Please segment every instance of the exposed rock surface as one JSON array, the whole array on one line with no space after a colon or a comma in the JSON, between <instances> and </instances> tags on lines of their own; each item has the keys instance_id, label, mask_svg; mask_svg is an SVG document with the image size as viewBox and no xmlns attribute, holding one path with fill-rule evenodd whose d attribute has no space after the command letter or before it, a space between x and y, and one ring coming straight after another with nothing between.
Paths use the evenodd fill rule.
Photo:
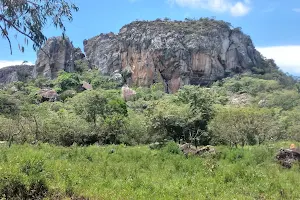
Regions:
<instances>
[{"instance_id":1,"label":"exposed rock surface","mask_svg":"<svg viewBox=\"0 0 300 200\"><path fill-rule=\"evenodd\" d=\"M19 66L15 66L5 67L0 69L0 84L8 84L13 82L22 81L33 78L34 74L34 66L32 65L17 65Z\"/></svg>"},{"instance_id":2,"label":"exposed rock surface","mask_svg":"<svg viewBox=\"0 0 300 200\"><path fill-rule=\"evenodd\" d=\"M134 97L136 94L136 92L128 87L129 86L125 85L121 88L121 95L124 100L127 101Z\"/></svg>"},{"instance_id":3,"label":"exposed rock surface","mask_svg":"<svg viewBox=\"0 0 300 200\"><path fill-rule=\"evenodd\" d=\"M245 93L241 94L233 94L229 99L229 103L235 105L245 106L250 104L251 100L251 96L249 94Z\"/></svg>"},{"instance_id":4,"label":"exposed rock surface","mask_svg":"<svg viewBox=\"0 0 300 200\"><path fill-rule=\"evenodd\" d=\"M85 81L83 81L82 84L82 86L81 86L83 90L93 90L93 88L91 84Z\"/></svg>"},{"instance_id":5,"label":"exposed rock surface","mask_svg":"<svg viewBox=\"0 0 300 200\"><path fill-rule=\"evenodd\" d=\"M68 72L74 72L75 65L75 61L78 60L84 59L85 55L81 52L80 48L75 48L69 38L57 37L53 37L48 39L42 50L39 51L37 55L37 60L35 66L35 76L41 75L52 79L57 77L57 72L61 70Z\"/></svg>"},{"instance_id":6,"label":"exposed rock surface","mask_svg":"<svg viewBox=\"0 0 300 200\"><path fill-rule=\"evenodd\" d=\"M58 95L56 91L52 89L48 88L44 88L46 89L41 89L39 92L39 96L40 94L42 98L41 100L42 102L46 101L50 101L53 102L57 100L58 99Z\"/></svg>"},{"instance_id":7,"label":"exposed rock surface","mask_svg":"<svg viewBox=\"0 0 300 200\"><path fill-rule=\"evenodd\" d=\"M184 153L184 155L188 156L189 155L196 155L200 156L204 154L205 153L215 154L216 153L215 149L211 146L207 146L201 147L199 148L192 145L188 143L184 144L180 146L179 145L180 150Z\"/></svg>"},{"instance_id":8,"label":"exposed rock surface","mask_svg":"<svg viewBox=\"0 0 300 200\"><path fill-rule=\"evenodd\" d=\"M298 162L300 161L300 149L295 148L289 149L279 149L281 150L277 153L276 158L283 167L290 168L292 167L293 163Z\"/></svg>"},{"instance_id":9,"label":"exposed rock surface","mask_svg":"<svg viewBox=\"0 0 300 200\"><path fill-rule=\"evenodd\" d=\"M262 60L261 56L255 49L249 36L245 35L238 29L232 29L229 24L223 21L219 21L207 19L197 20L193 20L184 22L178 21L166 21L158 20L150 22L144 21L137 21L123 27L117 35L113 33L103 34L84 41L84 50L88 59L92 65L96 66L104 74L110 75L117 71L122 71L127 68L130 68L132 72L126 83L143 86L147 86L157 82L164 81L167 92L175 92L184 84L205 85L217 80L233 74L251 71L251 67L259 67Z\"/></svg>"}]
</instances>

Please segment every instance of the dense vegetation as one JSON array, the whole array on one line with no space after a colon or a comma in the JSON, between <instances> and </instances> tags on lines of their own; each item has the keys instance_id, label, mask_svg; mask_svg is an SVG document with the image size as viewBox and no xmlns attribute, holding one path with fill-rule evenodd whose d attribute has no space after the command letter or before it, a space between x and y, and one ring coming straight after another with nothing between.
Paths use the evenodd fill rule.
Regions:
<instances>
[{"instance_id":1,"label":"dense vegetation","mask_svg":"<svg viewBox=\"0 0 300 200\"><path fill-rule=\"evenodd\" d=\"M284 169L273 160L275 152L282 146L290 145L287 143L280 143L273 145L262 145L258 147L249 147L234 149L219 146L215 155L206 155L201 158L195 157L186 158L177 150L178 146L171 143L161 150L151 150L145 146L127 147L123 145L102 147L98 146L81 147L75 146L67 148L44 144L35 146L25 145L14 145L10 148L1 146L0 163L0 173L0 193L8 199L40 199L44 197L51 199L64 199L68 198L79 199L89 198L94 199L300 199L300 194L298 188L300 183L299 170L299 165L295 165L291 170Z\"/></svg>"},{"instance_id":2,"label":"dense vegetation","mask_svg":"<svg viewBox=\"0 0 300 200\"><path fill-rule=\"evenodd\" d=\"M126 101L122 98L121 93L122 80L116 81L109 77L103 76L96 70L88 70L84 63L79 64L78 72L74 73L61 72L56 80L49 80L42 77L35 80L29 80L25 82L18 82L4 86L0 93L0 140L22 144L42 142L65 146L70 146L75 143L79 145L102 144L118 144L135 145L167 140L172 140L176 142L191 142L196 145L215 144L225 144L233 146L261 144L270 140L275 141L285 139L300 141L297 129L300 125L299 116L300 97L298 83L289 77L277 70L267 73L252 75L240 75L217 82L208 87L186 86L181 89L175 94L165 94L163 84L157 83L148 88L135 87L136 94ZM43 88L53 88L59 95L58 101L52 102L44 100L39 91ZM87 91L81 86L85 82L90 83L93 89Z\"/></svg>"},{"instance_id":3,"label":"dense vegetation","mask_svg":"<svg viewBox=\"0 0 300 200\"><path fill-rule=\"evenodd\" d=\"M290 77L277 70L267 68L253 75L239 75L214 83L208 87L186 86L182 88L175 94L164 94L164 84L157 83L148 88L132 87L137 92L126 102L121 94L122 81L101 75L97 70L88 70L84 64L80 65L76 73L61 72L56 80L49 80L42 77L24 82L16 82L2 87L0 91L0 141L5 141L0 148L0 194L7 199L39 199L46 196L50 198L78 197L82 196L94 198L115 199L141 199L147 197L167 199L182 198L205 199L232 199L230 197L256 199L297 199L300 195L296 188L299 183L299 166L295 165L290 171L286 171L274 162L275 152L283 145L280 141L300 142L298 130L300 126L300 103L299 84ZM196 146L207 145L217 145L217 154L204 156L202 159L191 157L187 159L182 155L176 144L181 142L192 143ZM56 102L46 101L39 91L44 88L52 88L60 95ZM142 145L166 140L173 141L161 150L151 150ZM93 89L85 90L82 83L91 83ZM120 145L102 147L102 145Z\"/></svg>"}]
</instances>

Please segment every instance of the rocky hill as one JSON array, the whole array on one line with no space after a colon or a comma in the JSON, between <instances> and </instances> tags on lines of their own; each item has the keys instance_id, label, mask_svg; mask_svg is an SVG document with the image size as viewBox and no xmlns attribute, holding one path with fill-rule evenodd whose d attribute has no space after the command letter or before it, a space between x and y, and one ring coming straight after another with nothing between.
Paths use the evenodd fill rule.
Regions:
<instances>
[{"instance_id":1,"label":"rocky hill","mask_svg":"<svg viewBox=\"0 0 300 200\"><path fill-rule=\"evenodd\" d=\"M7 67L0 69L0 84L7 84L13 82L20 81L24 81L27 79L37 78L39 76L43 76L52 79L56 78L58 71L63 70L67 72L76 72L75 60L82 60L86 61L85 56L79 48L75 48L69 38L53 37L49 38L43 48L37 52L37 60L35 65L23 65L13 66Z\"/></svg>"},{"instance_id":2,"label":"rocky hill","mask_svg":"<svg viewBox=\"0 0 300 200\"><path fill-rule=\"evenodd\" d=\"M99 69L102 74L107 75L116 75L125 77L127 84L131 85L148 86L154 83L163 82L167 92L175 92L182 86L187 84L198 85L207 85L215 81L238 73L251 72L255 69L261 69L264 65L264 60L260 54L255 48L249 36L244 34L239 28L233 28L229 23L212 19L205 18L198 20L172 21L167 20L145 21L136 21L122 27L118 34L111 33L105 34L101 34L88 40L84 40L84 55L79 48L75 48L72 43L68 38L56 37L50 38L42 49L38 52L36 64L32 70L30 67L30 73L33 78L41 75L52 79L56 77L59 70L64 70L68 72L72 72L76 71L75 64L77 60L84 60L88 65ZM2 75L0 82L5 83L17 80L16 78L9 78L13 75L2 69L0 72ZM18 71L18 67L13 71Z\"/></svg>"},{"instance_id":3,"label":"rocky hill","mask_svg":"<svg viewBox=\"0 0 300 200\"><path fill-rule=\"evenodd\" d=\"M13 66L2 68L0 70L0 84L7 84L12 82L21 81L25 81L26 79L30 79L35 77L34 72L34 66L32 65L16 65L18 66Z\"/></svg>"},{"instance_id":4,"label":"rocky hill","mask_svg":"<svg viewBox=\"0 0 300 200\"><path fill-rule=\"evenodd\" d=\"M121 28L120 32L116 35L112 33L103 34L84 41L84 50L87 57L91 64L99 68L103 74L111 74L117 71L121 72L125 70L132 72L127 80L129 84L147 86L163 80L166 86L167 91L172 92L176 92L181 86L186 84L201 85L206 85L212 82L230 75L250 71L254 67L260 66L263 60L260 54L255 48L249 36L245 35L238 29L233 29L227 22L210 19L202 19L200 20L176 21L157 20L155 21L136 21Z\"/></svg>"}]
</instances>

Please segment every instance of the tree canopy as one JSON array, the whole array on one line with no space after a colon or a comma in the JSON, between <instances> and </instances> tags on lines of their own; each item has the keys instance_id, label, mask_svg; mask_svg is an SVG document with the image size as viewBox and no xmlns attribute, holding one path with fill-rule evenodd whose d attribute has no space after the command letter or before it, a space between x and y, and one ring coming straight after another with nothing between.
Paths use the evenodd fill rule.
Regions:
<instances>
[{"instance_id":1,"label":"tree canopy","mask_svg":"<svg viewBox=\"0 0 300 200\"><path fill-rule=\"evenodd\" d=\"M40 48L44 44L47 39L43 32L43 29L48 22L52 24L56 27L62 29L64 36L65 29L64 20L65 18L70 21L73 19L72 15L72 11L78 11L78 7L74 4L70 2L63 0L0 0L0 29L2 37L8 41L10 48L11 55L12 53L11 37L14 32L10 30L16 31L15 38L20 34L24 37L24 42L27 46L30 39L33 43L33 49L36 50ZM19 43L19 49L23 52L25 47Z\"/></svg>"}]
</instances>

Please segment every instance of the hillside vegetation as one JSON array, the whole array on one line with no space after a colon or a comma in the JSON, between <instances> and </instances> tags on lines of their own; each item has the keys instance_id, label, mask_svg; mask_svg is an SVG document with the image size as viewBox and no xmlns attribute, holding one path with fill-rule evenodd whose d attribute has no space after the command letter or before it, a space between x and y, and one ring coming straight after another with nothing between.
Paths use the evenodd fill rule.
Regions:
<instances>
[{"instance_id":1,"label":"hillside vegetation","mask_svg":"<svg viewBox=\"0 0 300 200\"><path fill-rule=\"evenodd\" d=\"M79 66L76 73L60 72L56 80L41 78L4 85L0 91L0 139L1 143L0 150L0 194L5 199L40 199L46 197L52 199L61 199L69 197L80 199L88 198L97 199L183 199L272 199L299 199L300 193L296 190L299 183L299 165L295 164L292 169L286 170L276 163L274 157L279 148L288 146L292 142L300 142L300 114L299 109L300 103L299 84L290 77L277 70L251 75L242 74L216 82L208 87L184 86L175 94L165 94L163 85L155 84L150 87L132 87L137 93L125 101L121 94L122 83L100 74L95 70L85 70L85 65ZM209 145L216 146L217 153L200 157L185 157L178 148L177 143L191 143L196 146ZM60 95L54 102L46 101L39 91L44 88L52 88ZM160 150L150 150L145 144L173 140ZM85 90L81 85L86 82L90 83L93 89Z\"/></svg>"},{"instance_id":2,"label":"hillside vegetation","mask_svg":"<svg viewBox=\"0 0 300 200\"><path fill-rule=\"evenodd\" d=\"M65 146L70 146L75 143L79 145L102 144L120 144L131 145L146 144L166 140L172 140L176 142L191 142L196 145L219 144L224 144L233 146L261 144L268 141L289 140L300 140L298 131L300 114L298 111L300 103L299 85L291 78L278 71L254 75L239 75L216 82L209 87L185 86L175 94L165 94L163 84L155 84L150 87L132 87L137 93L125 101L122 97L121 90L122 82L113 80L112 78L100 75L97 70L87 70L85 64L80 64L76 73L60 72L58 79L50 80L42 77L37 79L25 82L17 82L4 86L0 93L0 140L18 144L43 142ZM49 94L42 96L41 89L54 89L59 95L54 102L48 101ZM82 87L82 83L91 83L90 90L86 90Z\"/></svg>"}]
</instances>

